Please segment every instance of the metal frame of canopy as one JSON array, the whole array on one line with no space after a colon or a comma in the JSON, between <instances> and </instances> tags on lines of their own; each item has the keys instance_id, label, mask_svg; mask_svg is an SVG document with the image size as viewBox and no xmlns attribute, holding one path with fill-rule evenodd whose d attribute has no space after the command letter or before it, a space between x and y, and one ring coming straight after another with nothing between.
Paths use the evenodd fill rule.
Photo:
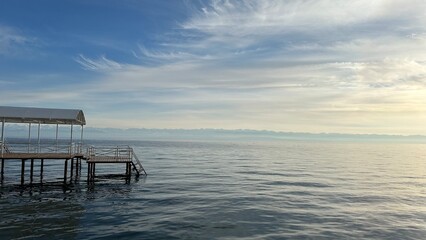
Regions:
<instances>
[{"instance_id":1,"label":"metal frame of canopy","mask_svg":"<svg viewBox=\"0 0 426 240\"><path fill-rule=\"evenodd\" d=\"M59 125L70 125L70 145L73 145L73 129L74 125L80 125L81 127L80 145L83 145L83 127L86 123L83 111L76 109L63 109L41 108L18 107L0 106L0 117L2 124L1 130L0 147L1 155L2 157L6 148L5 141L5 127L6 123L28 123L28 150L31 143L31 127L33 123L38 124L37 137L37 144L39 150L40 148L40 132L41 124L56 124L55 144L58 145Z\"/></svg>"}]
</instances>

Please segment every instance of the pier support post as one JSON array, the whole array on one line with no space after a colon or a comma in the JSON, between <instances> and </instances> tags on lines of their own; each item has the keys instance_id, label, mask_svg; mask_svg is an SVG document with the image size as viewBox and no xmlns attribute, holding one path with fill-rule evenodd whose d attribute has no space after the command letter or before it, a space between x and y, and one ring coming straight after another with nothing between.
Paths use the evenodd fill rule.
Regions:
<instances>
[{"instance_id":1,"label":"pier support post","mask_svg":"<svg viewBox=\"0 0 426 240\"><path fill-rule=\"evenodd\" d=\"M2 182L4 179L4 167L5 161L6 160L2 159L1 164L1 175L0 178Z\"/></svg>"},{"instance_id":2,"label":"pier support post","mask_svg":"<svg viewBox=\"0 0 426 240\"><path fill-rule=\"evenodd\" d=\"M25 165L25 159L22 159L21 166L21 186L25 185L24 184L24 179Z\"/></svg>"},{"instance_id":3,"label":"pier support post","mask_svg":"<svg viewBox=\"0 0 426 240\"><path fill-rule=\"evenodd\" d=\"M129 162L127 163L126 164L126 173L125 180L126 184L129 184L131 179L131 171L132 171L131 167L131 163Z\"/></svg>"},{"instance_id":4,"label":"pier support post","mask_svg":"<svg viewBox=\"0 0 426 240\"><path fill-rule=\"evenodd\" d=\"M79 173L79 163L80 159L78 157L76 160L75 173L76 177L78 177Z\"/></svg>"},{"instance_id":5,"label":"pier support post","mask_svg":"<svg viewBox=\"0 0 426 240\"><path fill-rule=\"evenodd\" d=\"M126 163L126 178L130 178L131 176L131 170L132 172L131 166L132 168L131 163Z\"/></svg>"},{"instance_id":6,"label":"pier support post","mask_svg":"<svg viewBox=\"0 0 426 240\"><path fill-rule=\"evenodd\" d=\"M68 163L68 159L66 159L64 165L64 184L68 183L67 182L67 171Z\"/></svg>"},{"instance_id":7,"label":"pier support post","mask_svg":"<svg viewBox=\"0 0 426 240\"><path fill-rule=\"evenodd\" d=\"M1 146L0 152L1 150L1 155L3 158L3 154L5 149L4 134L5 123L5 119L4 117L2 121L1 133L0 144L1 142L0 148Z\"/></svg>"},{"instance_id":8,"label":"pier support post","mask_svg":"<svg viewBox=\"0 0 426 240\"><path fill-rule=\"evenodd\" d=\"M91 168L91 163L88 163L88 167L87 178L87 182L91 181L90 180Z\"/></svg>"},{"instance_id":9,"label":"pier support post","mask_svg":"<svg viewBox=\"0 0 426 240\"><path fill-rule=\"evenodd\" d=\"M87 181L90 182L94 181L95 175L95 163L88 163L88 168Z\"/></svg>"},{"instance_id":10,"label":"pier support post","mask_svg":"<svg viewBox=\"0 0 426 240\"><path fill-rule=\"evenodd\" d=\"M70 164L71 162L70 167L70 175L71 179L72 179L74 171L74 158L73 158L69 161L71 161Z\"/></svg>"}]
</instances>

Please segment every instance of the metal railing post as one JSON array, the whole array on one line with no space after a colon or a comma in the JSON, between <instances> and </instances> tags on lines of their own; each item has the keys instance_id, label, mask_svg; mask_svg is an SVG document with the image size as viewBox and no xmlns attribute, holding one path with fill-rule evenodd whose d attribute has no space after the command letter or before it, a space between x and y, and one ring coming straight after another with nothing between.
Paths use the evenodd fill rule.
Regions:
<instances>
[{"instance_id":1,"label":"metal railing post","mask_svg":"<svg viewBox=\"0 0 426 240\"><path fill-rule=\"evenodd\" d=\"M40 153L40 121L38 124L38 142L37 145L38 143L37 148L37 153Z\"/></svg>"},{"instance_id":2,"label":"metal railing post","mask_svg":"<svg viewBox=\"0 0 426 240\"><path fill-rule=\"evenodd\" d=\"M70 150L72 150L73 136L73 124L71 124L71 128L70 139ZM72 153L71 151L70 154Z\"/></svg>"},{"instance_id":3,"label":"metal railing post","mask_svg":"<svg viewBox=\"0 0 426 240\"><path fill-rule=\"evenodd\" d=\"M27 152L30 153L31 141L31 123L29 123L28 139L28 148Z\"/></svg>"},{"instance_id":4,"label":"metal railing post","mask_svg":"<svg viewBox=\"0 0 426 240\"><path fill-rule=\"evenodd\" d=\"M80 152L82 152L83 142L83 128L84 130L83 125L81 125L81 129L80 144Z\"/></svg>"},{"instance_id":5,"label":"metal railing post","mask_svg":"<svg viewBox=\"0 0 426 240\"><path fill-rule=\"evenodd\" d=\"M55 139L56 147L56 153L58 150L58 136L59 124L56 124L56 141Z\"/></svg>"}]
</instances>

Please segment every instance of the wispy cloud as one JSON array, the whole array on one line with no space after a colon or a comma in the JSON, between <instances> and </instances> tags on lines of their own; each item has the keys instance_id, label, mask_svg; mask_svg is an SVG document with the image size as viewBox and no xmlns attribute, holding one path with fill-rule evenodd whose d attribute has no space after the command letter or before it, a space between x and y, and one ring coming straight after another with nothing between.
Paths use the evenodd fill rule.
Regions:
<instances>
[{"instance_id":1,"label":"wispy cloud","mask_svg":"<svg viewBox=\"0 0 426 240\"><path fill-rule=\"evenodd\" d=\"M426 109L426 41L424 37L426 30L425 1L415 0L403 1L371 0L343 1L318 0L314 1L281 1L277 0L237 1L215 0L194 11L188 18L177 26L177 42L166 42L151 49L141 45L133 53L140 63L120 63L102 56L96 60L82 55L75 60L86 69L102 72L103 76L86 85L85 89L98 99L107 93L119 94L115 100L117 104L130 105L138 110L125 112L134 119L140 117L146 127L178 127L187 128L200 127L268 129L290 131L323 131L393 133L426 133L421 121L426 121L426 113L418 109ZM129 121L127 126L140 127L138 121ZM155 65L148 65L145 61L155 61Z\"/></svg>"},{"instance_id":2,"label":"wispy cloud","mask_svg":"<svg viewBox=\"0 0 426 240\"><path fill-rule=\"evenodd\" d=\"M361 0L353 1L330 1L326 0L308 1L282 1L278 0L238 1L216 0L208 4L187 21L181 24L183 29L190 30L204 35L204 40L211 44L217 42L224 43L237 47L244 47L270 41L273 37L287 37L296 36L295 40L323 40L352 38L353 36L378 33L393 34L406 31L414 31L425 24L424 15L425 2L420 0L406 1L397 0L393 1L380 0L376 1Z\"/></svg>"},{"instance_id":3,"label":"wispy cloud","mask_svg":"<svg viewBox=\"0 0 426 240\"><path fill-rule=\"evenodd\" d=\"M332 2L328 1L285 1L273 0L239 1L215 0L203 8L188 21L182 24L182 28L202 32L213 35L242 37L247 36L260 36L281 34L290 31L299 31L309 28L311 30L343 25L352 24L368 20L375 17L377 8L383 1L336 1ZM359 11L362 7L365 11Z\"/></svg>"},{"instance_id":4,"label":"wispy cloud","mask_svg":"<svg viewBox=\"0 0 426 240\"><path fill-rule=\"evenodd\" d=\"M284 59L295 64L318 62L355 61L365 62L374 61L381 61L387 58L407 58L425 61L426 42L423 36L426 31L426 18L419 17L425 15L421 9L426 8L426 2L417 0L405 1L369 1L365 0L351 1L330 1L326 0L312 1L281 1L275 0L243 1L234 1L217 0L211 1L202 8L193 10L192 15L179 25L180 31L175 34L176 41L163 42L157 49L149 49L141 45L134 53L137 58L147 61L154 61L159 64L174 64L178 62L191 61L207 64L239 65L284 64Z\"/></svg>"},{"instance_id":5,"label":"wispy cloud","mask_svg":"<svg viewBox=\"0 0 426 240\"><path fill-rule=\"evenodd\" d=\"M81 54L74 60L77 62L85 69L87 70L100 71L109 71L118 70L122 68L122 64L119 63L109 59L105 56L102 56L95 60L86 57L82 54Z\"/></svg>"},{"instance_id":6,"label":"wispy cloud","mask_svg":"<svg viewBox=\"0 0 426 240\"><path fill-rule=\"evenodd\" d=\"M148 48L140 43L137 49L132 51L136 58L161 64L173 64L177 62L187 61L214 60L221 61L225 60L246 62L254 60L260 62L276 57L280 58L284 56L292 61L305 60L308 53L311 58L317 56L325 62L330 61L337 61L354 60L361 61L382 60L387 57L399 58L403 57L424 56L423 51L418 51L419 46L425 46L424 36L426 21L421 16L425 15L422 10L426 3L420 0L400 1L402 0L390 1L383 0L375 1L362 0L352 1L330 1L326 0L310 1L249 0L240 1L213 0L199 9L195 9L187 20L179 24L178 31L174 33L172 38L168 37L168 42L162 42L155 48Z\"/></svg>"},{"instance_id":7,"label":"wispy cloud","mask_svg":"<svg viewBox=\"0 0 426 240\"><path fill-rule=\"evenodd\" d=\"M30 45L34 44L36 40L34 38L26 36L19 31L18 29L0 24L0 55L6 55L11 56L16 55L24 49L25 49Z\"/></svg>"},{"instance_id":8,"label":"wispy cloud","mask_svg":"<svg viewBox=\"0 0 426 240\"><path fill-rule=\"evenodd\" d=\"M145 47L142 45L138 45L138 51L133 51L133 53L136 58L141 59L148 58L152 60L169 61L190 60L196 59L200 59L201 58L196 55L188 52L174 51L168 52L157 50L150 50Z\"/></svg>"}]
</instances>

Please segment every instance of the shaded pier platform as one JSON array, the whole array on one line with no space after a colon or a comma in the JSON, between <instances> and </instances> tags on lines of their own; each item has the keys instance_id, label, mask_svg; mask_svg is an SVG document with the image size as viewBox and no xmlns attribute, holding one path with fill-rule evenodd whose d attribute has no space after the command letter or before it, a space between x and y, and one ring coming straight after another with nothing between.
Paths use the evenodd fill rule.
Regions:
<instances>
[{"instance_id":1,"label":"shaded pier platform","mask_svg":"<svg viewBox=\"0 0 426 240\"><path fill-rule=\"evenodd\" d=\"M136 171L136 175L147 174L140 161L130 146L110 146L104 147L83 145L83 127L86 123L85 117L83 111L78 109L59 109L0 106L1 135L0 140L0 150L1 170L0 177L2 184L5 173L5 166L6 162L15 161L21 161L21 185L25 185L25 166L28 161L30 162L30 176L29 183L33 184L34 170L34 165L38 162L40 171L40 183L43 183L44 161L63 161L64 165L64 184L67 184L68 176L78 175L84 160L87 162L88 170L87 178L88 182L93 182L95 177L96 164L121 164L125 165L125 175L130 178L132 171ZM6 123L21 124L28 124L28 137L26 141L23 139L18 143L6 141L5 132ZM41 132L41 125L56 125L55 138L42 143ZM62 137L59 142L59 125L69 126L69 132L68 139ZM74 135L74 126L80 126L80 139L75 142ZM37 136L36 141L32 136L32 125L37 125ZM52 130L52 126L48 129Z\"/></svg>"},{"instance_id":2,"label":"shaded pier platform","mask_svg":"<svg viewBox=\"0 0 426 240\"><path fill-rule=\"evenodd\" d=\"M1 161L1 166L0 179L3 183L5 172L5 166L8 162L15 161L21 162L20 184L23 185L26 183L25 174L26 167L26 163L29 162L30 166L29 170L30 174L28 181L29 185L34 183L35 169L37 163L39 171L39 178L40 184L43 184L44 170L44 165L45 161L64 161L64 184L67 184L68 176L71 178L74 176L78 176L81 168L81 163L84 157L82 154L53 153L5 153L0 157Z\"/></svg>"}]
</instances>

